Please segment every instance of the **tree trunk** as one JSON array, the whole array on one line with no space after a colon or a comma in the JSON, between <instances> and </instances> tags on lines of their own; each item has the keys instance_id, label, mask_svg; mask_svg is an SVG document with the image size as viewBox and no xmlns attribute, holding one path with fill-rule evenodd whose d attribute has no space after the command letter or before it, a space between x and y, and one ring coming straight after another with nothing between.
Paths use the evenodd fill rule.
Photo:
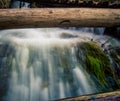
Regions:
<instances>
[{"instance_id":1,"label":"tree trunk","mask_svg":"<svg viewBox=\"0 0 120 101\"><path fill-rule=\"evenodd\" d=\"M105 27L120 26L120 9L102 9L84 8L41 8L37 9L0 9L0 29L18 28L30 28L37 27L35 28L44 27L76 27L74 26L81 27Z\"/></svg>"}]
</instances>

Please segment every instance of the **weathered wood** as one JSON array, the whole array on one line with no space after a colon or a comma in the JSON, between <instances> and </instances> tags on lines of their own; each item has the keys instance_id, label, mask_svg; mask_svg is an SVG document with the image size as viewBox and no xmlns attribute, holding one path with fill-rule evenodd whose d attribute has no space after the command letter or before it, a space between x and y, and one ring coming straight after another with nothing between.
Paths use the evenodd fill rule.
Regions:
<instances>
[{"instance_id":1,"label":"weathered wood","mask_svg":"<svg viewBox=\"0 0 120 101\"><path fill-rule=\"evenodd\" d=\"M117 91L103 92L95 94L90 94L81 96L73 97L69 98L71 97L67 98L58 100L55 101L119 101L120 99L120 90L115 90Z\"/></svg>"},{"instance_id":2,"label":"weathered wood","mask_svg":"<svg viewBox=\"0 0 120 101\"><path fill-rule=\"evenodd\" d=\"M120 9L102 9L84 8L40 8L38 9L0 9L0 29L18 28L28 28L37 27L35 28L44 27L65 27L70 26L70 27L74 26L83 27L107 27L116 26L120 26Z\"/></svg>"}]
</instances>

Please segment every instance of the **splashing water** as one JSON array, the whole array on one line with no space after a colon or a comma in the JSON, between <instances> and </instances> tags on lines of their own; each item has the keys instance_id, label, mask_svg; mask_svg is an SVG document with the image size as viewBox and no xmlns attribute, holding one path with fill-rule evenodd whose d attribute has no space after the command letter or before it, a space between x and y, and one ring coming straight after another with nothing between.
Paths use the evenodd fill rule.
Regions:
<instances>
[{"instance_id":1,"label":"splashing water","mask_svg":"<svg viewBox=\"0 0 120 101\"><path fill-rule=\"evenodd\" d=\"M8 86L7 90L4 97L2 97L4 101L43 101L54 100L62 98L70 97L87 94L90 94L98 92L97 86L95 85L94 81L90 78L90 74L87 73L82 64L80 65L77 60L75 48L74 48L78 42L79 43L86 41L90 41L93 37L100 41L98 36L94 36L93 34L83 32L71 31L57 28L55 29L43 28L45 29L23 29L11 30L1 31L0 34L0 47L4 47L1 52L0 54L2 54L0 58L1 66L1 68L9 68L7 72L8 72L8 79L6 79ZM103 38L101 42L105 42Z\"/></svg>"}]
</instances>

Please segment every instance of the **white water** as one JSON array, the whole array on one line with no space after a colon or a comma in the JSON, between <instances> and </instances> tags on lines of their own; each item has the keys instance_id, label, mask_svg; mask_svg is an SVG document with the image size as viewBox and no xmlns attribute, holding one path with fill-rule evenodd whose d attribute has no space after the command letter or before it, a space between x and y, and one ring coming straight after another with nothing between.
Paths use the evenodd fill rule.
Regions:
<instances>
[{"instance_id":1,"label":"white water","mask_svg":"<svg viewBox=\"0 0 120 101\"><path fill-rule=\"evenodd\" d=\"M13 57L11 61L12 61L12 70L11 75L9 81L9 88L5 97L5 101L43 101L54 100L62 98L70 97L75 96L86 94L89 94L97 92L97 88L94 84L94 82L90 79L90 75L83 69L82 64L80 66L76 58L75 53L74 47L78 42L89 41L94 37L98 40L97 36L93 36L93 34L74 31L65 30L56 28L57 29L32 29L12 30L2 31L0 35L1 44L5 43L13 47L14 47L15 52Z\"/></svg>"}]
</instances>

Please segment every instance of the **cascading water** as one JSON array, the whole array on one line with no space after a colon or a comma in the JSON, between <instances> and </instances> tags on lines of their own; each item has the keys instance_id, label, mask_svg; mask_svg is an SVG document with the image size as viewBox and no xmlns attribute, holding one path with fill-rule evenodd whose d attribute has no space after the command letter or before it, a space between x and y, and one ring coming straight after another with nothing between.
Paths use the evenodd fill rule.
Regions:
<instances>
[{"instance_id":1,"label":"cascading water","mask_svg":"<svg viewBox=\"0 0 120 101\"><path fill-rule=\"evenodd\" d=\"M102 81L100 76L98 77L95 73L95 77L87 68L87 65L85 64L86 56L85 52L82 47L81 43L90 42L95 43L98 41L100 43L104 42L110 37L104 36L96 36L90 33L81 32L61 29L59 28L53 29L46 28L42 29L26 29L8 30L0 32L0 65L0 80L3 84L0 84L1 94L0 99L4 101L43 101L54 100L62 98L77 96L86 94L90 94L113 89L109 83L108 82L102 85ZM87 62L95 59L93 57L89 56ZM115 40L112 40L116 46L119 42ZM99 65L94 63L95 64L89 64L93 66L92 67L96 66L100 67ZM111 80L116 84L115 80ZM81 48L79 50L79 43ZM101 63L97 58L96 60ZM96 42L93 42L94 39ZM110 89L107 88L111 87Z\"/></svg>"}]
</instances>

